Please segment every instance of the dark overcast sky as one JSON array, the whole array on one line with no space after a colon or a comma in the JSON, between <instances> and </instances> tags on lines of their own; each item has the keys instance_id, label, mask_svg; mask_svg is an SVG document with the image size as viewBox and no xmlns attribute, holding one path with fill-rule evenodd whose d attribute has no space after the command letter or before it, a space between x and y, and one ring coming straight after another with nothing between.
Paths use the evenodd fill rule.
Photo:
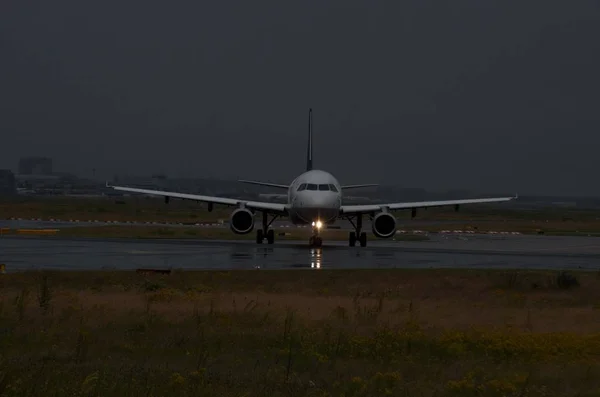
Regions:
<instances>
[{"instance_id":1,"label":"dark overcast sky","mask_svg":"<svg viewBox=\"0 0 600 397\"><path fill-rule=\"evenodd\" d=\"M145 175L161 171L173 176L234 177L289 181L304 169L307 109L314 108L315 166L331 171L344 183L388 183L432 189L463 188L485 191L560 194L600 194L596 176L600 167L600 6L597 0L510 0L296 1L159 1L3 0L0 9L0 168L15 168L20 155L49 155L59 169L90 175L94 166L100 176L121 172Z\"/></svg>"}]
</instances>

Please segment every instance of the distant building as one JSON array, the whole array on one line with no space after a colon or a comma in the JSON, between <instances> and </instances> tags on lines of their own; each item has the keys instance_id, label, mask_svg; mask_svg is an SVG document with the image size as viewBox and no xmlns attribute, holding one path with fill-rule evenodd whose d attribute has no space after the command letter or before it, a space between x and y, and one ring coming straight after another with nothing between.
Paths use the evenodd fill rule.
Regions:
<instances>
[{"instance_id":1,"label":"distant building","mask_svg":"<svg viewBox=\"0 0 600 397\"><path fill-rule=\"evenodd\" d=\"M154 175L150 177L140 176L115 176L114 183L138 188L153 189L166 189L169 181L165 176L159 175Z\"/></svg>"},{"instance_id":2,"label":"distant building","mask_svg":"<svg viewBox=\"0 0 600 397\"><path fill-rule=\"evenodd\" d=\"M24 157L19 160L19 169L18 171L20 175L52 175L53 170L52 159L44 157Z\"/></svg>"},{"instance_id":3,"label":"distant building","mask_svg":"<svg viewBox=\"0 0 600 397\"><path fill-rule=\"evenodd\" d=\"M37 194L42 194L46 193L50 190L56 190L59 186L60 179L58 176L48 175L19 174L15 176L16 182L18 189L22 191L33 192Z\"/></svg>"},{"instance_id":4,"label":"distant building","mask_svg":"<svg viewBox=\"0 0 600 397\"><path fill-rule=\"evenodd\" d=\"M0 170L0 195L13 195L17 193L17 189L16 182L14 175L10 170Z\"/></svg>"}]
</instances>

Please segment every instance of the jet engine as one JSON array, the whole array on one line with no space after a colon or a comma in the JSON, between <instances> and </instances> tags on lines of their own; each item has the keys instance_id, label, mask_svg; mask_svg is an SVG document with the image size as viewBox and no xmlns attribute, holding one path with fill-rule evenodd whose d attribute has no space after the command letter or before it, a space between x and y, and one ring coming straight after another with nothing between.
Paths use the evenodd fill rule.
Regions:
<instances>
[{"instance_id":1,"label":"jet engine","mask_svg":"<svg viewBox=\"0 0 600 397\"><path fill-rule=\"evenodd\" d=\"M387 238L391 237L395 234L397 225L395 217L389 213L385 212L381 212L374 217L372 221L372 230L374 234L378 237L383 238Z\"/></svg>"},{"instance_id":2,"label":"jet engine","mask_svg":"<svg viewBox=\"0 0 600 397\"><path fill-rule=\"evenodd\" d=\"M254 214L250 210L243 208L238 208L231 213L230 220L230 227L233 232L237 234L245 234L249 233L253 230L254 226Z\"/></svg>"}]
</instances>

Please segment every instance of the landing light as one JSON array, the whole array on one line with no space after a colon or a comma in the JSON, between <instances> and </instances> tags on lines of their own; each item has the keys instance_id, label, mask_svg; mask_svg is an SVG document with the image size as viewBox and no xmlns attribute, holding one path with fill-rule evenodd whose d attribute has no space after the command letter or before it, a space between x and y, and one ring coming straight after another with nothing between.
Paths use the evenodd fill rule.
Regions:
<instances>
[{"instance_id":1,"label":"landing light","mask_svg":"<svg viewBox=\"0 0 600 397\"><path fill-rule=\"evenodd\" d=\"M315 227L319 229L322 227L322 222L320 221L314 222L313 220L312 225L313 227L317 226Z\"/></svg>"}]
</instances>

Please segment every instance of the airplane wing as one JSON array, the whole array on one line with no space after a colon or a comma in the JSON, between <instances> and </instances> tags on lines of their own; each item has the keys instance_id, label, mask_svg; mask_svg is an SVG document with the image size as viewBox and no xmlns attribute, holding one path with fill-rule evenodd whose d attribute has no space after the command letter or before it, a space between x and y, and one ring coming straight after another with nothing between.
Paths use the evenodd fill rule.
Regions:
<instances>
[{"instance_id":1,"label":"airplane wing","mask_svg":"<svg viewBox=\"0 0 600 397\"><path fill-rule=\"evenodd\" d=\"M272 187L284 189L288 189L289 187L288 185L278 184L266 182L257 181L245 180L238 180L238 182L262 186Z\"/></svg>"},{"instance_id":2,"label":"airplane wing","mask_svg":"<svg viewBox=\"0 0 600 397\"><path fill-rule=\"evenodd\" d=\"M266 211L272 213L283 215L287 214L287 208L286 204L266 202L259 202L220 197L191 194L145 189L128 187L112 186L107 184L106 186L114 189L120 191L160 196L167 198L173 198L197 201L228 206L236 206L244 204L246 208L254 210Z\"/></svg>"},{"instance_id":3,"label":"airplane wing","mask_svg":"<svg viewBox=\"0 0 600 397\"><path fill-rule=\"evenodd\" d=\"M377 184L359 184L355 185L342 185L341 188L343 190L360 188L371 187L380 186Z\"/></svg>"},{"instance_id":4,"label":"airplane wing","mask_svg":"<svg viewBox=\"0 0 600 397\"><path fill-rule=\"evenodd\" d=\"M368 213L381 211L385 208L392 211L395 210L411 209L435 207L448 206L457 206L465 204L491 203L508 201L516 199L518 196L512 197L487 198L479 199L465 199L457 200L435 201L407 202L401 203L379 204L355 205L346 205L341 207L341 213L347 215Z\"/></svg>"}]
</instances>

